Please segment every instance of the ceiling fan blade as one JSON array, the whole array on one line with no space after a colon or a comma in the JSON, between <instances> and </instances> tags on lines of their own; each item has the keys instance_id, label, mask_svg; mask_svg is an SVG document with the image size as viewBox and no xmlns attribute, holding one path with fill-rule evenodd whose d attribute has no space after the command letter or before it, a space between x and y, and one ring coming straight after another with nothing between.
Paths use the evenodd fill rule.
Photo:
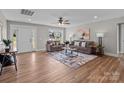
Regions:
<instances>
[{"instance_id":1,"label":"ceiling fan blade","mask_svg":"<svg viewBox=\"0 0 124 93\"><path fill-rule=\"evenodd\" d=\"M50 23L53 24L59 24L59 22L52 22L54 23Z\"/></svg>"},{"instance_id":2,"label":"ceiling fan blade","mask_svg":"<svg viewBox=\"0 0 124 93\"><path fill-rule=\"evenodd\" d=\"M69 20L64 20L64 22L69 22Z\"/></svg>"},{"instance_id":3,"label":"ceiling fan blade","mask_svg":"<svg viewBox=\"0 0 124 93\"><path fill-rule=\"evenodd\" d=\"M71 24L69 23L62 23L65 24Z\"/></svg>"},{"instance_id":4,"label":"ceiling fan blade","mask_svg":"<svg viewBox=\"0 0 124 93\"><path fill-rule=\"evenodd\" d=\"M57 25L57 24L60 25L69 25L70 24L68 19L67 19L64 17L60 16L60 18L59 16L57 22L52 23L52 24Z\"/></svg>"},{"instance_id":5,"label":"ceiling fan blade","mask_svg":"<svg viewBox=\"0 0 124 93\"><path fill-rule=\"evenodd\" d=\"M66 19L66 17L60 16L57 18L61 19L59 18Z\"/></svg>"}]
</instances>

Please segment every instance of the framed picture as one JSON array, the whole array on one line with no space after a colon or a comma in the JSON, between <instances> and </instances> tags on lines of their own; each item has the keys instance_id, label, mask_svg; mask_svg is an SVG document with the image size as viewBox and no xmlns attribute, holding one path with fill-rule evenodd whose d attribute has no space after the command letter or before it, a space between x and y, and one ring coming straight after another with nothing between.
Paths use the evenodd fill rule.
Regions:
<instances>
[{"instance_id":1,"label":"framed picture","mask_svg":"<svg viewBox=\"0 0 124 93\"><path fill-rule=\"evenodd\" d=\"M0 23L0 43L2 40L2 23Z\"/></svg>"},{"instance_id":2,"label":"framed picture","mask_svg":"<svg viewBox=\"0 0 124 93\"><path fill-rule=\"evenodd\" d=\"M56 32L55 35L55 36L60 38L61 37L61 33L60 32Z\"/></svg>"},{"instance_id":3,"label":"framed picture","mask_svg":"<svg viewBox=\"0 0 124 93\"><path fill-rule=\"evenodd\" d=\"M77 29L77 33L79 34L80 39L85 40L90 40L90 29L89 28L85 28L81 27L82 28Z\"/></svg>"}]
</instances>

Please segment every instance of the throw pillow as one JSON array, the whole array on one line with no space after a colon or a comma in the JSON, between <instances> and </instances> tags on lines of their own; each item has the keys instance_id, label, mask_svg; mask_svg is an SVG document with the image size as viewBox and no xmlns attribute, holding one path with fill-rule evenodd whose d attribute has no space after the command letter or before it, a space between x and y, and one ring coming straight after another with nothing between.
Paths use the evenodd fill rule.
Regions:
<instances>
[{"instance_id":1,"label":"throw pillow","mask_svg":"<svg viewBox=\"0 0 124 93\"><path fill-rule=\"evenodd\" d=\"M51 42L50 45L55 45L55 42Z\"/></svg>"},{"instance_id":2,"label":"throw pillow","mask_svg":"<svg viewBox=\"0 0 124 93\"><path fill-rule=\"evenodd\" d=\"M79 46L79 42L75 42L74 44L75 46Z\"/></svg>"},{"instance_id":3,"label":"throw pillow","mask_svg":"<svg viewBox=\"0 0 124 93\"><path fill-rule=\"evenodd\" d=\"M56 43L54 42L51 44L56 45Z\"/></svg>"},{"instance_id":4,"label":"throw pillow","mask_svg":"<svg viewBox=\"0 0 124 93\"><path fill-rule=\"evenodd\" d=\"M86 45L86 42L82 42L81 45L83 47L87 46Z\"/></svg>"},{"instance_id":5,"label":"throw pillow","mask_svg":"<svg viewBox=\"0 0 124 93\"><path fill-rule=\"evenodd\" d=\"M59 44L60 46L60 42L56 42L57 47Z\"/></svg>"}]
</instances>

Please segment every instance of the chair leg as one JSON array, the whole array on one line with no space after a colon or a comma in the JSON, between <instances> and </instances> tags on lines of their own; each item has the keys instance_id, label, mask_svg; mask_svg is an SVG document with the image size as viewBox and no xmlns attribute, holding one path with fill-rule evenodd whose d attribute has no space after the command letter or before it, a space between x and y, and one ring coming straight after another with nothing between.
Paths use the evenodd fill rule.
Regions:
<instances>
[{"instance_id":1,"label":"chair leg","mask_svg":"<svg viewBox=\"0 0 124 93\"><path fill-rule=\"evenodd\" d=\"M15 62L15 68L17 72L17 66Z\"/></svg>"},{"instance_id":2,"label":"chair leg","mask_svg":"<svg viewBox=\"0 0 124 93\"><path fill-rule=\"evenodd\" d=\"M14 59L14 63L16 71L17 71L17 63L16 65L17 60L16 59L16 55L15 54L13 55Z\"/></svg>"},{"instance_id":3,"label":"chair leg","mask_svg":"<svg viewBox=\"0 0 124 93\"><path fill-rule=\"evenodd\" d=\"M1 65L0 75L2 75L3 67L3 66L5 59L6 55L4 55L3 60L1 64L2 66Z\"/></svg>"},{"instance_id":4,"label":"chair leg","mask_svg":"<svg viewBox=\"0 0 124 93\"><path fill-rule=\"evenodd\" d=\"M0 75L2 75L3 66L1 66Z\"/></svg>"}]
</instances>

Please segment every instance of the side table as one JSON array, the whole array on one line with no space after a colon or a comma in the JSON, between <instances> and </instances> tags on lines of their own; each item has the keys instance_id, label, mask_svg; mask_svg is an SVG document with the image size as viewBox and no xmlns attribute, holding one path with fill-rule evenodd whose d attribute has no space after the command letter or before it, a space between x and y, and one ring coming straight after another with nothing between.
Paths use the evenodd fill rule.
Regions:
<instances>
[{"instance_id":1,"label":"side table","mask_svg":"<svg viewBox=\"0 0 124 93\"><path fill-rule=\"evenodd\" d=\"M2 61L1 64L0 75L1 75L3 70L4 64L3 66L5 59L5 58L9 60L10 60L7 56L9 55L13 57L14 61L15 62L13 62L15 66L15 70L17 71L17 67L16 63L17 63L16 55L17 51L11 51L7 52L3 51L0 51L0 54L4 56Z\"/></svg>"},{"instance_id":2,"label":"side table","mask_svg":"<svg viewBox=\"0 0 124 93\"><path fill-rule=\"evenodd\" d=\"M101 56L105 55L104 54L104 47L97 47L96 51L96 55Z\"/></svg>"}]
</instances>

